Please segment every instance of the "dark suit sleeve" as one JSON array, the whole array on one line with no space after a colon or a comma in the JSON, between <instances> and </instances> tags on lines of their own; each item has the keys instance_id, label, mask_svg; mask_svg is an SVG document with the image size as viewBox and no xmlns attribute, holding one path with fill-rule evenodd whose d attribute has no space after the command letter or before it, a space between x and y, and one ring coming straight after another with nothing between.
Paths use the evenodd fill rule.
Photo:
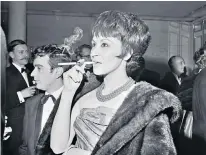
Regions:
<instances>
[{"instance_id":1,"label":"dark suit sleeve","mask_svg":"<svg viewBox=\"0 0 206 155\"><path fill-rule=\"evenodd\" d=\"M22 138L22 142L19 148L19 155L27 155L27 140L28 136L27 138L28 123L28 116L29 118L28 113L29 113L28 110L28 106L29 105L25 104L25 112L23 124L23 131Z\"/></svg>"},{"instance_id":2,"label":"dark suit sleeve","mask_svg":"<svg viewBox=\"0 0 206 155\"><path fill-rule=\"evenodd\" d=\"M18 82L20 81L16 81L15 77L11 75L10 74L12 73L7 72L6 78L7 76L6 85L6 98L7 102L6 107L7 111L8 109L12 109L17 107L21 104L18 97L17 92L20 91L18 87Z\"/></svg>"},{"instance_id":3,"label":"dark suit sleeve","mask_svg":"<svg viewBox=\"0 0 206 155\"><path fill-rule=\"evenodd\" d=\"M194 127L193 125L194 132L197 136L204 137L205 143L206 141L206 106L206 71L204 68L204 71L201 71L198 76L195 80L193 91L193 105L194 123Z\"/></svg>"}]
</instances>

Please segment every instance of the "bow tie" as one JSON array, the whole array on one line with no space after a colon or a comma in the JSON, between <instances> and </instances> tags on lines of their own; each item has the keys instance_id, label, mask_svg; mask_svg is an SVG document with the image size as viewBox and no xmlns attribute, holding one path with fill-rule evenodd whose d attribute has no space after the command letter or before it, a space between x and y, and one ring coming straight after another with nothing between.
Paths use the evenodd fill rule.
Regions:
<instances>
[{"instance_id":1,"label":"bow tie","mask_svg":"<svg viewBox=\"0 0 206 155\"><path fill-rule=\"evenodd\" d=\"M21 73L24 73L25 71L25 74L27 70L25 68L21 68Z\"/></svg>"},{"instance_id":2,"label":"bow tie","mask_svg":"<svg viewBox=\"0 0 206 155\"><path fill-rule=\"evenodd\" d=\"M51 97L51 98L53 101L54 104L56 101L55 97L53 95L49 94L48 95L44 95L41 99L41 104L45 104L50 97Z\"/></svg>"}]
</instances>

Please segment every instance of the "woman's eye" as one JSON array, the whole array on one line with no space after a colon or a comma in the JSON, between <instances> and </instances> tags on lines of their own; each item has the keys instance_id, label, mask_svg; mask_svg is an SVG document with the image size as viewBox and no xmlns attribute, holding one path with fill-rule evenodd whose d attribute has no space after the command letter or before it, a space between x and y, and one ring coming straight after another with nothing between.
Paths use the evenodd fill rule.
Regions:
<instances>
[{"instance_id":1,"label":"woman's eye","mask_svg":"<svg viewBox=\"0 0 206 155\"><path fill-rule=\"evenodd\" d=\"M95 47L96 44L94 43L92 43L92 47Z\"/></svg>"},{"instance_id":2,"label":"woman's eye","mask_svg":"<svg viewBox=\"0 0 206 155\"><path fill-rule=\"evenodd\" d=\"M40 71L42 69L39 67L37 67L37 70Z\"/></svg>"},{"instance_id":3,"label":"woman's eye","mask_svg":"<svg viewBox=\"0 0 206 155\"><path fill-rule=\"evenodd\" d=\"M108 44L107 43L103 43L102 42L101 47L108 47Z\"/></svg>"}]
</instances>

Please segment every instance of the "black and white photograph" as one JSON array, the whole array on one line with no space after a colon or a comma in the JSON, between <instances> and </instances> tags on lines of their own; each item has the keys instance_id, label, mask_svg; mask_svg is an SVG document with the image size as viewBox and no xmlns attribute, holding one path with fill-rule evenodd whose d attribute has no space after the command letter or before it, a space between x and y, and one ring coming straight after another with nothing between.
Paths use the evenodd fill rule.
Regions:
<instances>
[{"instance_id":1,"label":"black and white photograph","mask_svg":"<svg viewBox=\"0 0 206 155\"><path fill-rule=\"evenodd\" d=\"M0 155L206 155L206 1L1 1L1 146Z\"/></svg>"}]
</instances>

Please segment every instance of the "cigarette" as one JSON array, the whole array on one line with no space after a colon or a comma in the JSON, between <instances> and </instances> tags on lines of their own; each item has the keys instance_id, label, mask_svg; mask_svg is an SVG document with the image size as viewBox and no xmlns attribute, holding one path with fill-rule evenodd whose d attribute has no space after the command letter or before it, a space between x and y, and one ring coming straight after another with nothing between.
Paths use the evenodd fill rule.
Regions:
<instances>
[{"instance_id":1,"label":"cigarette","mask_svg":"<svg viewBox=\"0 0 206 155\"><path fill-rule=\"evenodd\" d=\"M78 63L76 62L71 62L67 63L58 63L59 66L63 66L68 65L66 66L75 65ZM85 65L92 64L95 62L84 62Z\"/></svg>"}]
</instances>

